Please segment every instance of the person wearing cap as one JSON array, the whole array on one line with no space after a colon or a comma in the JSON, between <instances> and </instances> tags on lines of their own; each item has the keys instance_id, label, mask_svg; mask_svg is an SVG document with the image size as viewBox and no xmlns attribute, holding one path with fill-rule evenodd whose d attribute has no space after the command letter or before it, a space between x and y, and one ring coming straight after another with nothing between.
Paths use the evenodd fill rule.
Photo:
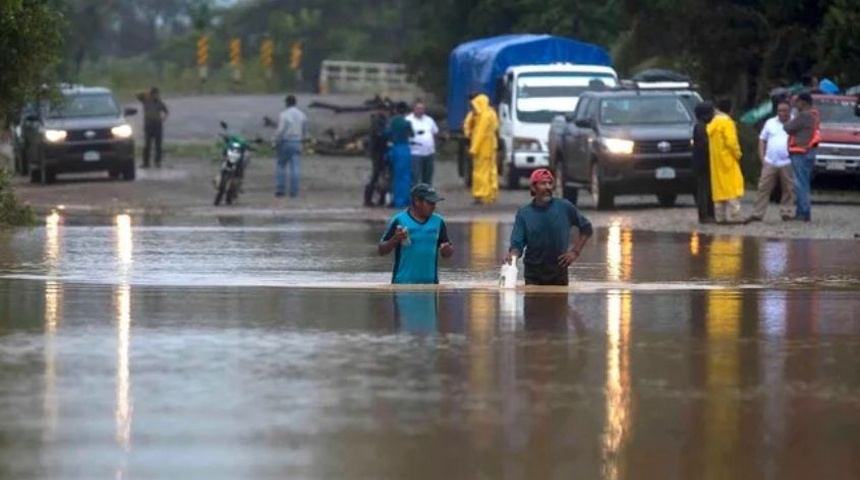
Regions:
<instances>
[{"instance_id":1,"label":"person wearing cap","mask_svg":"<svg viewBox=\"0 0 860 480\"><path fill-rule=\"evenodd\" d=\"M439 284L438 259L440 255L445 259L453 255L453 247L449 239L446 224L442 216L435 212L436 204L444 199L428 184L420 183L411 189L411 203L408 208L394 215L390 220L378 245L378 253L383 256L395 251L395 256L392 277L392 284Z\"/></svg>"},{"instance_id":2,"label":"person wearing cap","mask_svg":"<svg viewBox=\"0 0 860 480\"><path fill-rule=\"evenodd\" d=\"M540 168L534 171L530 178L530 191L534 199L527 205L518 210L511 235L509 250L502 262L510 264L514 256L523 258L525 285L556 285L565 286L569 284L568 267L578 259L584 246L593 233L591 222L567 199L553 197L553 174L547 169ZM578 232L572 241L572 227L576 227Z\"/></svg>"},{"instance_id":3,"label":"person wearing cap","mask_svg":"<svg viewBox=\"0 0 860 480\"><path fill-rule=\"evenodd\" d=\"M286 174L287 164L290 168L290 178L289 195L293 198L298 195L300 177L301 155L303 148L303 143L307 133L307 117L296 105L296 97L289 94L285 99L286 108L280 114L277 128L272 141L277 153L276 174L276 197L283 197L286 193Z\"/></svg>"},{"instance_id":4,"label":"person wearing cap","mask_svg":"<svg viewBox=\"0 0 860 480\"><path fill-rule=\"evenodd\" d=\"M794 176L794 181L796 200L796 214L790 220L809 222L811 218L811 174L815 159L815 149L820 141L819 113L813 106L813 99L810 93L802 92L797 96L796 101L797 112L794 118L783 124L783 128L788 135L788 151Z\"/></svg>"}]
</instances>

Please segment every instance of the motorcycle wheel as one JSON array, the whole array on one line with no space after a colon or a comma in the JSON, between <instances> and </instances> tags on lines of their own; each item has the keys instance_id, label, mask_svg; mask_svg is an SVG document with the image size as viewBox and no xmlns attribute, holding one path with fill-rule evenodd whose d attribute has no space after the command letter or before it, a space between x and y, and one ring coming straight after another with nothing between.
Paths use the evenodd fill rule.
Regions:
<instances>
[{"instance_id":1,"label":"motorcycle wheel","mask_svg":"<svg viewBox=\"0 0 860 480\"><path fill-rule=\"evenodd\" d=\"M229 175L222 174L220 181L217 188L217 192L214 201L214 205L216 206L220 205L221 201L225 194L226 188L229 181ZM230 201L228 198L228 204Z\"/></svg>"}]
</instances>

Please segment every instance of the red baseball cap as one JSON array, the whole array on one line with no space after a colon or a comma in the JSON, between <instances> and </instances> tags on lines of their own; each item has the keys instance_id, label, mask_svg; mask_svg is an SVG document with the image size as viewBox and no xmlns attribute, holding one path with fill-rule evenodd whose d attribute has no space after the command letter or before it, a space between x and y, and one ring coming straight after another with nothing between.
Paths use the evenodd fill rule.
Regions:
<instances>
[{"instance_id":1,"label":"red baseball cap","mask_svg":"<svg viewBox=\"0 0 860 480\"><path fill-rule=\"evenodd\" d=\"M540 168L533 171L530 177L530 184L534 185L539 182L545 180L554 180L553 173L549 170L544 168Z\"/></svg>"}]
</instances>

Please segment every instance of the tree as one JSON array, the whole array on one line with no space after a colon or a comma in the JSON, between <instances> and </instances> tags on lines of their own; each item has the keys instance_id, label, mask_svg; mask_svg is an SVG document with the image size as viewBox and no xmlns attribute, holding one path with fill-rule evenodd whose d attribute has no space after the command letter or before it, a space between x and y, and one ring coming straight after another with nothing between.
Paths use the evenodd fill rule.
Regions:
<instances>
[{"instance_id":1,"label":"tree","mask_svg":"<svg viewBox=\"0 0 860 480\"><path fill-rule=\"evenodd\" d=\"M35 96L42 91L42 85L51 85L55 72L55 68L61 59L63 20L62 16L51 2L40 0L3 0L4 4L0 12L0 117L8 122L16 113L24 101Z\"/></svg>"}]
</instances>

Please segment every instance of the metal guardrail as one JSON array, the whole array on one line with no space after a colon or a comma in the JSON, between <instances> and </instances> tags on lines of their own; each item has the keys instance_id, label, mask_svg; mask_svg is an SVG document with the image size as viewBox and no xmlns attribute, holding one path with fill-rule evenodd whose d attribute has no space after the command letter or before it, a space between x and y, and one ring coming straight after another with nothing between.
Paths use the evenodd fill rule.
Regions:
<instances>
[{"instance_id":1,"label":"metal guardrail","mask_svg":"<svg viewBox=\"0 0 860 480\"><path fill-rule=\"evenodd\" d=\"M405 65L396 63L368 62L329 60L324 60L321 65L319 88L320 93L324 95L330 93L361 93L387 95L394 94L415 94L420 93L420 89L408 81Z\"/></svg>"}]
</instances>

